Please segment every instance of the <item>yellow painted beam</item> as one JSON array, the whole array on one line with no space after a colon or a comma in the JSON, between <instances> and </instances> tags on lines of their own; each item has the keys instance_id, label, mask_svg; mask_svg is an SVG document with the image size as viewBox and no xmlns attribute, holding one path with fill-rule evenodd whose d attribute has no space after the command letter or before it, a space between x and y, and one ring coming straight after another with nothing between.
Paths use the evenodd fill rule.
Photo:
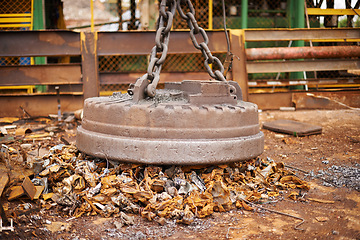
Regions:
<instances>
[{"instance_id":1,"label":"yellow painted beam","mask_svg":"<svg viewBox=\"0 0 360 240\"><path fill-rule=\"evenodd\" d=\"M209 30L213 30L213 0L209 0L209 9L208 16L209 14L208 21L208 26Z\"/></svg>"},{"instance_id":2,"label":"yellow painted beam","mask_svg":"<svg viewBox=\"0 0 360 240\"><path fill-rule=\"evenodd\" d=\"M25 27L29 27L29 28L31 27L31 23L26 23L28 24L0 24L0 28L12 28Z\"/></svg>"},{"instance_id":3,"label":"yellow painted beam","mask_svg":"<svg viewBox=\"0 0 360 240\"><path fill-rule=\"evenodd\" d=\"M16 14L0 14L0 15L1 18L6 17L4 18L9 17L31 17L32 14L30 13L20 13Z\"/></svg>"},{"instance_id":4,"label":"yellow painted beam","mask_svg":"<svg viewBox=\"0 0 360 240\"><path fill-rule=\"evenodd\" d=\"M330 15L356 15L360 14L360 9L328 9L312 8L308 8L308 15L315 15L319 16Z\"/></svg>"},{"instance_id":5,"label":"yellow painted beam","mask_svg":"<svg viewBox=\"0 0 360 240\"><path fill-rule=\"evenodd\" d=\"M0 18L0 23L30 23L31 19L32 18Z\"/></svg>"},{"instance_id":6,"label":"yellow painted beam","mask_svg":"<svg viewBox=\"0 0 360 240\"><path fill-rule=\"evenodd\" d=\"M360 39L316 39L314 40L310 40L313 42L360 42Z\"/></svg>"}]
</instances>

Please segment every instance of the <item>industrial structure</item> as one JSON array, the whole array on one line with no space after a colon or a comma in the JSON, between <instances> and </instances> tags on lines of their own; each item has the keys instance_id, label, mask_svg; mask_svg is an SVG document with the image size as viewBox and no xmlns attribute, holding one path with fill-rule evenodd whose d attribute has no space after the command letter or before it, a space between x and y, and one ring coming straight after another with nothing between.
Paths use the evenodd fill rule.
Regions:
<instances>
[{"instance_id":1,"label":"industrial structure","mask_svg":"<svg viewBox=\"0 0 360 240\"><path fill-rule=\"evenodd\" d=\"M156 11L158 4L152 1L105 1L104 6L114 13L116 20L109 23L92 21L94 32L91 27L91 19L79 26L72 22L71 31L67 30L64 8L67 1L18 0L16 1L3 1L0 6L0 16L1 64L0 68L1 86L0 97L2 104L0 113L14 115L23 114L20 105L36 115L56 111L56 94L55 87L59 85L63 111L72 111L82 107L84 98L101 95L108 95L115 91L126 91L130 83L134 83L147 69L149 50L153 46ZM291 106L298 108L335 108L334 104L323 99L311 97L308 93L340 100L351 106L359 106L359 50L360 32L358 27L359 1L350 6L347 0L344 9L334 9L334 1L285 1L230 1L225 1L226 9L226 20L233 57L231 68L226 77L230 80L237 81L241 88L244 100L254 102L262 109L274 109ZM162 76L159 87L163 87L164 82L177 82L188 79L208 80L201 53L194 50L188 37L186 22L180 20L180 16L176 14L173 21L173 31L169 46L167 60L162 69ZM223 31L222 10L221 1L193 1L197 23L209 34L210 50L224 63L228 51ZM117 32L97 31L99 27L119 21ZM88 1L89 10L98 8L100 2ZM137 31L122 30L123 26ZM140 17L136 16L136 11L141 11Z\"/></svg>"}]
</instances>

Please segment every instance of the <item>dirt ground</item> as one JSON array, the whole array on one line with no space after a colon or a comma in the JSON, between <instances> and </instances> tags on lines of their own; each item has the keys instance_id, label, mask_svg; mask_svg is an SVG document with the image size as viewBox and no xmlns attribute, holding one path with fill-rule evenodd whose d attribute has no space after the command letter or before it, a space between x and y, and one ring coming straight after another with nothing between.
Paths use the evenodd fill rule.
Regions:
<instances>
[{"instance_id":1,"label":"dirt ground","mask_svg":"<svg viewBox=\"0 0 360 240\"><path fill-rule=\"evenodd\" d=\"M293 112L275 111L264 111L259 114L261 123L281 119L294 120L323 126L323 134L304 137L298 137L276 133L263 129L265 136L265 149L260 158L270 158L278 162L283 162L288 166L302 170L294 170L298 176L310 183L311 190L301 193L307 201L295 201L290 199L285 195L277 201L262 204L260 206L304 219L304 223L295 229L301 220L261 209L250 211L235 209L229 212L215 213L203 219L198 219L189 225L177 224L169 221L163 227L156 222L150 222L136 215L134 225L115 228L116 218L104 218L100 216L81 217L76 220L70 216L63 216L54 209L47 210L41 209L38 201L19 200L8 203L6 199L1 199L10 209L14 209L20 204L31 204L25 212L18 216L14 232L5 231L0 234L0 239L149 239L360 239L360 192L348 186L339 187L323 186L324 181L310 175L317 175L320 170L326 170L333 165L360 168L360 110L310 110ZM355 184L359 187L360 176L357 174Z\"/></svg>"}]
</instances>

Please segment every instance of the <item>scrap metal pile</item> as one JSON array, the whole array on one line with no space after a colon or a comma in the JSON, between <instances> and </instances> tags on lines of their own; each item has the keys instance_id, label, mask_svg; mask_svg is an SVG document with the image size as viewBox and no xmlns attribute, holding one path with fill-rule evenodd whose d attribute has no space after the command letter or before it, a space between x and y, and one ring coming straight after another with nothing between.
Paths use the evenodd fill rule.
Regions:
<instances>
[{"instance_id":1,"label":"scrap metal pile","mask_svg":"<svg viewBox=\"0 0 360 240\"><path fill-rule=\"evenodd\" d=\"M180 223L189 224L196 218L203 218L215 212L224 212L235 208L252 209L247 203L265 202L274 200L280 194L292 189L309 189L309 184L295 176L293 172L286 170L283 163L276 163L270 159L265 160L258 158L246 161L222 165L166 166L158 166L134 164L125 164L94 158L79 152L75 146L62 144L51 148L50 153L37 160L43 165L41 170L32 180L32 184L44 186L40 199L43 209L55 208L59 213L76 217L99 214L105 217L121 217L126 213L139 214L150 221L167 221L164 219L174 219ZM291 199L297 195L292 190Z\"/></svg>"}]
</instances>

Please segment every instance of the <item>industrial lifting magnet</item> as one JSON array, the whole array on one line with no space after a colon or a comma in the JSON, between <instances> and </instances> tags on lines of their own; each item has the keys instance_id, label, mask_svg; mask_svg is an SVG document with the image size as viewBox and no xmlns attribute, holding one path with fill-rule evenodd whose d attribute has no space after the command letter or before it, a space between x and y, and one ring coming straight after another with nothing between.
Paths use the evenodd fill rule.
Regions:
<instances>
[{"instance_id":1,"label":"industrial lifting magnet","mask_svg":"<svg viewBox=\"0 0 360 240\"><path fill-rule=\"evenodd\" d=\"M76 141L78 149L87 154L102 158L134 163L172 165L215 164L239 161L253 158L261 154L264 148L264 135L259 129L258 110L256 104L242 101L241 89L236 82L226 80L224 76L224 67L218 58L212 55L208 47L208 39L205 31L197 23L194 17L195 12L190 0L185 1L189 10L185 15L179 0L163 0L160 5L158 24L155 41L156 45L152 49L147 73L130 86L127 94L115 93L109 97L98 97L86 99L84 105L82 125L78 128ZM155 89L160 79L160 72L166 57L173 17L176 9L187 22L190 28L190 37L195 47L201 51L205 59L205 67L213 79L208 81L189 80L173 83L165 83L165 89ZM199 44L196 38L197 33L205 40ZM217 66L218 70L213 71L211 66Z\"/></svg>"}]
</instances>

